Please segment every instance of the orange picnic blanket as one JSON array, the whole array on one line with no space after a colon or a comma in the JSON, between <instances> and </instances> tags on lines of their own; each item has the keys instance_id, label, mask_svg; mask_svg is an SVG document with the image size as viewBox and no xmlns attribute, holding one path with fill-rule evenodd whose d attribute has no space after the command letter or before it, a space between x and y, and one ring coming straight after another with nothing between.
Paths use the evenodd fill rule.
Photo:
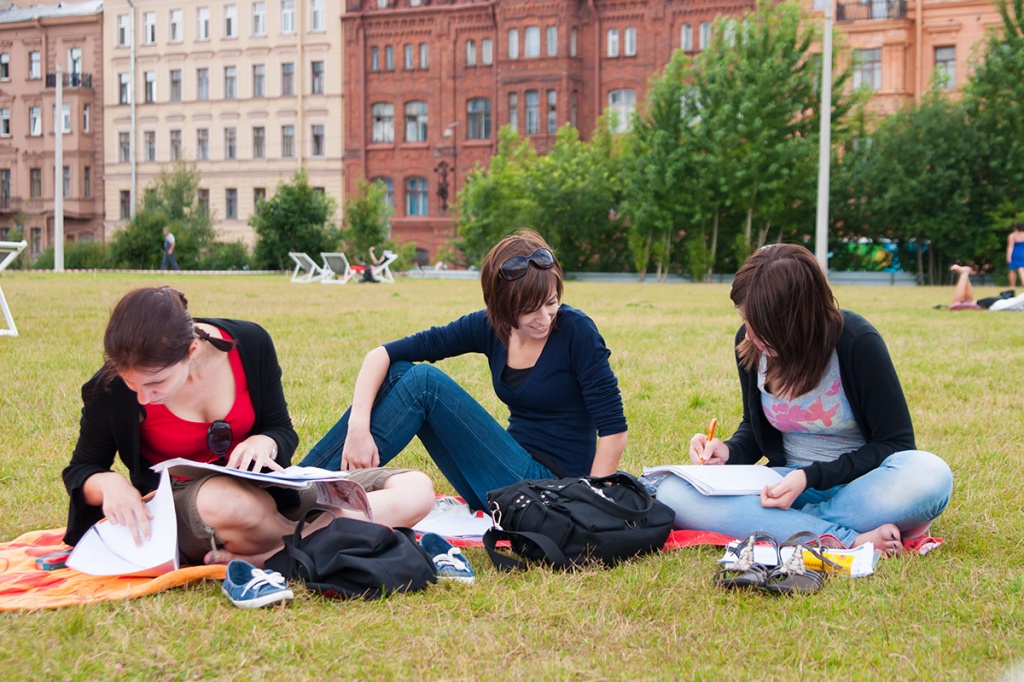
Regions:
<instances>
[{"instance_id":1,"label":"orange picnic blanket","mask_svg":"<svg viewBox=\"0 0 1024 682\"><path fill-rule=\"evenodd\" d=\"M190 567L182 568L154 578L103 576L91 576L69 568L46 571L36 568L35 558L68 548L63 542L64 529L27 532L10 542L0 543L0 611L26 610L54 608L112 600L129 599L207 579L222 580L225 576L226 567L222 565Z\"/></svg>"}]
</instances>

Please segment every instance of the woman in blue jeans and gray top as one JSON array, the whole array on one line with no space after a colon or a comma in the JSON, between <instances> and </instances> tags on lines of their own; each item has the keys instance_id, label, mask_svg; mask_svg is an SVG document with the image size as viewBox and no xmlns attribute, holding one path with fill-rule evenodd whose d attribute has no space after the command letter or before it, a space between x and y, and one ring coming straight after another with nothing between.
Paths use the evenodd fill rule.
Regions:
<instances>
[{"instance_id":1,"label":"woman in blue jeans and gray top","mask_svg":"<svg viewBox=\"0 0 1024 682\"><path fill-rule=\"evenodd\" d=\"M689 453L694 465L755 464L763 457L785 478L757 496L706 497L679 477L669 476L658 483L657 498L675 510L678 527L710 530L742 538L756 531L769 532L781 540L799 531L833 535L849 547L869 542L888 554L902 550L902 540L922 536L946 507L952 491L952 475L946 463L936 455L916 449L912 422L902 388L883 340L876 329L861 316L838 308L824 273L809 251L801 246L777 244L764 247L751 256L736 275L730 295L743 322L734 343L743 401L743 421L726 442L699 433L690 440Z\"/></svg>"},{"instance_id":2,"label":"woman in blue jeans and gray top","mask_svg":"<svg viewBox=\"0 0 1024 682\"><path fill-rule=\"evenodd\" d=\"M384 465L400 453L417 435L442 473L473 509L485 509L487 492L526 479L611 474L616 471L626 442L627 428L617 381L608 361L610 353L591 318L562 302L562 271L548 244L533 230L521 230L501 240L486 257L479 271L486 309L466 315L442 327L434 327L369 351L357 376L352 406L305 458L301 464L348 471ZM468 353L481 353L487 357L495 393L510 411L507 431L478 402L447 375L429 363Z\"/></svg>"}]
</instances>

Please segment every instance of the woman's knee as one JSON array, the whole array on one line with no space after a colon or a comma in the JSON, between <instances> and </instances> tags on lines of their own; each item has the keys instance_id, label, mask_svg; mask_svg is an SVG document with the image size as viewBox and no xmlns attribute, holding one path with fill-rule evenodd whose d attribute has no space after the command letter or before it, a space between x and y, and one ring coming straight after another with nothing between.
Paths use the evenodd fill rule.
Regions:
<instances>
[{"instance_id":1,"label":"woman's knee","mask_svg":"<svg viewBox=\"0 0 1024 682\"><path fill-rule=\"evenodd\" d=\"M435 500L435 493L432 481L425 473L418 471L408 471L390 477L385 483L383 489L401 493L401 503L403 510L403 514L415 519L409 525L425 517L432 510Z\"/></svg>"},{"instance_id":2,"label":"woman's knee","mask_svg":"<svg viewBox=\"0 0 1024 682\"><path fill-rule=\"evenodd\" d=\"M923 497L933 501L938 509L937 515L947 505L953 490L953 474L948 464L941 458L930 452L918 450L911 450L897 453L888 457L884 465L898 468L905 472L905 483L907 492L915 491Z\"/></svg>"},{"instance_id":3,"label":"woman's knee","mask_svg":"<svg viewBox=\"0 0 1024 682\"><path fill-rule=\"evenodd\" d=\"M265 490L227 476L219 476L210 479L202 485L196 497L196 508L203 523L215 529L230 527L253 526L261 524L265 518L263 512L277 510L273 499Z\"/></svg>"}]
</instances>

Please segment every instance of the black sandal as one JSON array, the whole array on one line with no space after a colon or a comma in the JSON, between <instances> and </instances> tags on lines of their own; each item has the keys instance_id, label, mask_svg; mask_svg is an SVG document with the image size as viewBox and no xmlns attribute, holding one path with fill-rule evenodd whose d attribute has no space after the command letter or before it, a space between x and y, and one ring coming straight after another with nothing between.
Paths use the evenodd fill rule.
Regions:
<instances>
[{"instance_id":1,"label":"black sandal","mask_svg":"<svg viewBox=\"0 0 1024 682\"><path fill-rule=\"evenodd\" d=\"M823 569L829 567L836 570L841 570L840 566L824 556L820 541L813 533L803 532L794 535L783 542L782 547L794 547L791 557L773 569L761 585L765 590L774 594L793 593L812 593L820 590L827 576L827 572L807 568L804 561L804 551L808 552L820 562ZM804 538L811 539L813 544L802 542Z\"/></svg>"},{"instance_id":2,"label":"black sandal","mask_svg":"<svg viewBox=\"0 0 1024 682\"><path fill-rule=\"evenodd\" d=\"M754 548L757 541L765 541L773 548L776 555L777 562L781 564L779 544L775 537L767 533L755 532L738 545L736 549L737 561L717 572L714 577L715 584L723 589L752 588L764 586L770 574L772 567L754 561L755 552Z\"/></svg>"}]
</instances>

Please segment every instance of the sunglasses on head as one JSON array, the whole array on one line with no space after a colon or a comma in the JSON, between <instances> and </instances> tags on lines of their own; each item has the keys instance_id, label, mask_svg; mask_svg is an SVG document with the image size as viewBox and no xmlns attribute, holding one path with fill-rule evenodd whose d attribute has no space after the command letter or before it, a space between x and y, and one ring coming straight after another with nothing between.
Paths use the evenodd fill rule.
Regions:
<instances>
[{"instance_id":1,"label":"sunglasses on head","mask_svg":"<svg viewBox=\"0 0 1024 682\"><path fill-rule=\"evenodd\" d=\"M528 256L516 256L508 259L499 267L499 276L508 281L513 281L525 276L531 263L539 269L549 269L558 264L551 250L547 248L539 248Z\"/></svg>"},{"instance_id":2,"label":"sunglasses on head","mask_svg":"<svg viewBox=\"0 0 1024 682\"><path fill-rule=\"evenodd\" d=\"M231 447L233 436L232 428L228 422L224 420L216 420L210 425L207 435L207 441L208 447L211 453L222 459L225 458Z\"/></svg>"}]
</instances>

